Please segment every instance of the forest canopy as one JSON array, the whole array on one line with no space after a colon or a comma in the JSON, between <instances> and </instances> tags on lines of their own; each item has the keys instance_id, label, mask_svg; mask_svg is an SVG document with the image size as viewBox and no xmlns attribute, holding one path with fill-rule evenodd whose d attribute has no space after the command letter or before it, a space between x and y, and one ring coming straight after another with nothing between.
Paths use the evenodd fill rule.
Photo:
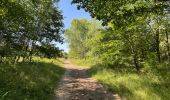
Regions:
<instances>
[{"instance_id":1,"label":"forest canopy","mask_svg":"<svg viewBox=\"0 0 170 100\"><path fill-rule=\"evenodd\" d=\"M69 56L78 64L82 64L91 65L89 72L91 76L99 81L113 91L120 94L124 98L128 100L168 100L170 96L168 93L170 89L169 85L170 79L170 70L169 72L170 64L170 1L168 0L72 0L72 4L76 5L78 9L83 9L87 12L94 18L93 20L77 19L73 20L70 28L65 31L66 38L70 48Z\"/></svg>"},{"instance_id":2,"label":"forest canopy","mask_svg":"<svg viewBox=\"0 0 170 100\"><path fill-rule=\"evenodd\" d=\"M55 47L54 42L57 42L62 43L63 41L62 32L63 34L63 27L64 25L62 21L63 20L63 16L60 11L56 5L58 2L58 0L5 0L1 0L0 5L0 58L0 62L8 61L10 59L14 62L18 62L18 61L22 56L24 62L25 61L31 61L33 55L39 55L51 58L52 57L56 57L56 55L60 55L60 49ZM46 51L53 53L55 53L49 55Z\"/></svg>"},{"instance_id":3,"label":"forest canopy","mask_svg":"<svg viewBox=\"0 0 170 100\"><path fill-rule=\"evenodd\" d=\"M170 30L169 25L170 27L170 15L169 17L170 2L165 0L166 1L156 0L114 0L116 1L110 0L105 1L97 0L73 0L71 4L76 4L78 9L83 9L91 14L91 16L97 19L102 21L102 25L105 25L105 27L101 27L98 29L93 28L92 36L92 39L87 32L91 30L85 30L80 34L86 34L82 36L87 38L79 39L84 41L84 42L81 48L89 48L87 49L83 49L87 55L90 54L92 58L103 59L99 62L104 62L104 64L113 65L118 63L121 65L127 63L131 64L127 66L135 66L136 70L138 71L144 66L145 62L151 60L155 62L155 63L159 62L165 62L169 63L170 59L169 35ZM73 30L78 34L77 30L80 30L74 23L67 33L71 33L69 32ZM89 25L79 24L83 27L80 29L86 29L86 27L92 27ZM89 41L90 46L84 45L88 42L85 41ZM71 50L70 53L71 53L75 50ZM97 30L97 34L95 33ZM96 38L100 37L100 39ZM93 52L90 50L94 50ZM87 52L92 52L88 53Z\"/></svg>"}]
</instances>

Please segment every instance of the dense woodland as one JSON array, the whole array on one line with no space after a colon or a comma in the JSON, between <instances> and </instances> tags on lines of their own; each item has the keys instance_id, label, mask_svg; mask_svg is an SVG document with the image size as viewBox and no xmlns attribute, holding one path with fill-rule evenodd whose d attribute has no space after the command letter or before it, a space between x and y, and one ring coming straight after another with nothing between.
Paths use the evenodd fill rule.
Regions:
<instances>
[{"instance_id":1,"label":"dense woodland","mask_svg":"<svg viewBox=\"0 0 170 100\"><path fill-rule=\"evenodd\" d=\"M22 57L24 62L25 61L31 61L33 55L43 56L50 58L58 56L62 53L61 52L54 44L54 42L57 42L62 43L63 41L63 37L61 36L63 29L63 23L62 21L63 17L61 13L58 9L56 5L58 1L59 0L5 0L1 0L0 3L0 56L0 62L4 62L8 61L13 62L18 62L18 60Z\"/></svg>"},{"instance_id":2,"label":"dense woodland","mask_svg":"<svg viewBox=\"0 0 170 100\"><path fill-rule=\"evenodd\" d=\"M77 9L83 9L91 14L94 19L90 20L82 19L75 19L73 20L70 28L65 31L66 39L69 44L70 50L69 56L74 59L76 59L79 63L89 63L94 66L88 72L97 79L103 84L109 87L111 91L117 92L122 95L122 97L128 98L130 100L168 100L170 96L168 93L170 88L169 86L170 82L169 75L170 77L170 2L167 0L117 0L116 1L110 0L73 0L73 4L77 5Z\"/></svg>"},{"instance_id":3,"label":"dense woodland","mask_svg":"<svg viewBox=\"0 0 170 100\"><path fill-rule=\"evenodd\" d=\"M59 57L63 55L63 51L62 51L56 46L56 42L59 43L63 43L63 26L64 28L63 20L63 16L57 5L60 0L0 0L0 100L52 100L54 88L56 87L56 82L58 82L64 72L64 68L62 68L62 61L58 60L50 59L44 59L47 58L54 58Z\"/></svg>"},{"instance_id":4,"label":"dense woodland","mask_svg":"<svg viewBox=\"0 0 170 100\"><path fill-rule=\"evenodd\" d=\"M170 100L170 17L170 0L72 0L72 4L76 5L78 9L83 9L90 14L93 19L89 20L83 19L74 19L71 24L70 28L64 30L63 16L57 5L60 0L0 0L0 99L5 100L52 100L54 89L57 81L60 79L64 72L62 60L44 59L45 58L54 58L66 55L54 44L59 43L63 43L64 39L63 34L64 33L66 40L69 44L70 51L69 53L69 57L75 60L92 65L88 72L93 77L105 86L107 86L109 90L119 94L123 98L130 100ZM36 62L29 63L32 59Z\"/></svg>"},{"instance_id":5,"label":"dense woodland","mask_svg":"<svg viewBox=\"0 0 170 100\"><path fill-rule=\"evenodd\" d=\"M169 63L170 59L169 35L170 29L169 2L167 1L154 1L156 0L142 1L130 0L126 1L122 0L123 1L117 1L113 2L108 0L109 1L101 1L99 0L94 3L93 1L79 0L73 0L73 3L77 4L78 8L83 8L91 14L91 16L99 20L101 20L104 27L101 26L101 24L93 21L81 20L73 20L71 28L66 31L67 38L70 44L71 51L70 52L70 56L78 58L94 58L94 60L102 59L99 62L110 65L112 65L116 63L124 66L125 62L129 63L131 62L138 72L144 66L144 62L151 60L157 63L165 62Z\"/></svg>"}]
</instances>

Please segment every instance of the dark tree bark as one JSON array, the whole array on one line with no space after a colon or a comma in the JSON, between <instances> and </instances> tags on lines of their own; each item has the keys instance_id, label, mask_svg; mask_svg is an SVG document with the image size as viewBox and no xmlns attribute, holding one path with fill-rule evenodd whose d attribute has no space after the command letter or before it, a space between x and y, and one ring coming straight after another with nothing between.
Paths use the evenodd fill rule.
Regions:
<instances>
[{"instance_id":1,"label":"dark tree bark","mask_svg":"<svg viewBox=\"0 0 170 100\"><path fill-rule=\"evenodd\" d=\"M159 30L158 30L155 37L156 45L156 50L158 62L161 62L161 56L160 49L160 45L159 34Z\"/></svg>"},{"instance_id":2,"label":"dark tree bark","mask_svg":"<svg viewBox=\"0 0 170 100\"><path fill-rule=\"evenodd\" d=\"M2 63L2 59L3 59L1 55L0 56L0 63Z\"/></svg>"},{"instance_id":3,"label":"dark tree bark","mask_svg":"<svg viewBox=\"0 0 170 100\"><path fill-rule=\"evenodd\" d=\"M143 61L146 57L146 52L144 48L142 46L141 51L141 57Z\"/></svg>"},{"instance_id":4,"label":"dark tree bark","mask_svg":"<svg viewBox=\"0 0 170 100\"><path fill-rule=\"evenodd\" d=\"M167 54L168 62L170 62L170 51L169 42L168 31L166 29L166 42L167 50Z\"/></svg>"},{"instance_id":5,"label":"dark tree bark","mask_svg":"<svg viewBox=\"0 0 170 100\"><path fill-rule=\"evenodd\" d=\"M134 54L133 58L135 67L138 73L140 71L140 67L139 62L137 55L138 54Z\"/></svg>"},{"instance_id":6,"label":"dark tree bark","mask_svg":"<svg viewBox=\"0 0 170 100\"><path fill-rule=\"evenodd\" d=\"M140 73L140 67L139 63L137 50L135 49L138 49L134 47L133 40L132 43L129 39L125 38L128 42L130 46L131 52L133 56L133 62L135 67L138 73L139 71Z\"/></svg>"},{"instance_id":7,"label":"dark tree bark","mask_svg":"<svg viewBox=\"0 0 170 100\"><path fill-rule=\"evenodd\" d=\"M32 62L32 51L30 51L29 56L29 62Z\"/></svg>"},{"instance_id":8,"label":"dark tree bark","mask_svg":"<svg viewBox=\"0 0 170 100\"><path fill-rule=\"evenodd\" d=\"M18 56L16 60L16 63L18 63L20 59L20 56Z\"/></svg>"}]
</instances>

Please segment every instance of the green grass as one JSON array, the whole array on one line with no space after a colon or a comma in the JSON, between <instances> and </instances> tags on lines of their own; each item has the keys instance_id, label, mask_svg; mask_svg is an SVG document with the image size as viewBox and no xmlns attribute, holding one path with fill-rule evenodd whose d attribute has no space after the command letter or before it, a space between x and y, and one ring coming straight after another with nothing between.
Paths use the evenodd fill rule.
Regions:
<instances>
[{"instance_id":1,"label":"green grass","mask_svg":"<svg viewBox=\"0 0 170 100\"><path fill-rule=\"evenodd\" d=\"M31 63L20 63L15 65L9 64L0 64L0 100L52 100L54 95L54 90L56 87L57 83L62 76L64 72L64 68L62 67L63 63L61 59L60 60L48 59L43 58L43 59L37 57L33 57L35 61Z\"/></svg>"},{"instance_id":2,"label":"green grass","mask_svg":"<svg viewBox=\"0 0 170 100\"><path fill-rule=\"evenodd\" d=\"M88 61L90 60L80 59L70 59L71 63L78 66L83 67L90 67L92 64Z\"/></svg>"},{"instance_id":3,"label":"green grass","mask_svg":"<svg viewBox=\"0 0 170 100\"><path fill-rule=\"evenodd\" d=\"M89 74L93 76L92 77L96 79L110 90L115 93L118 93L122 98L126 98L128 100L170 100L170 73L168 70L168 68L161 69L161 68L156 71L151 71L147 73L142 73L144 74L139 75L133 72L128 72L116 71L110 68L106 68L100 65L96 65L89 70Z\"/></svg>"}]
</instances>

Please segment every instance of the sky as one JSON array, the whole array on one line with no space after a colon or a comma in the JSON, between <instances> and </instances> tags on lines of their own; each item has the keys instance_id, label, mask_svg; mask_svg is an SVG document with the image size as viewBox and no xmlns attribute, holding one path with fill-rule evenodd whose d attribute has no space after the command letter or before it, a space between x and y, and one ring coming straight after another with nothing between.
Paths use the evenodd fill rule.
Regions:
<instances>
[{"instance_id":1,"label":"sky","mask_svg":"<svg viewBox=\"0 0 170 100\"><path fill-rule=\"evenodd\" d=\"M90 15L82 9L81 10L77 10L77 9L76 5L71 5L71 1L73 0L60 0L59 4L58 5L59 9L62 10L62 14L64 15L64 19L63 21L65 25L65 28L63 29L66 29L70 27L71 21L75 18L81 19L84 18L89 19L87 20L91 19ZM60 44L56 44L58 45L61 50L62 48L65 52L69 52L68 43L65 43L61 45Z\"/></svg>"}]
</instances>

